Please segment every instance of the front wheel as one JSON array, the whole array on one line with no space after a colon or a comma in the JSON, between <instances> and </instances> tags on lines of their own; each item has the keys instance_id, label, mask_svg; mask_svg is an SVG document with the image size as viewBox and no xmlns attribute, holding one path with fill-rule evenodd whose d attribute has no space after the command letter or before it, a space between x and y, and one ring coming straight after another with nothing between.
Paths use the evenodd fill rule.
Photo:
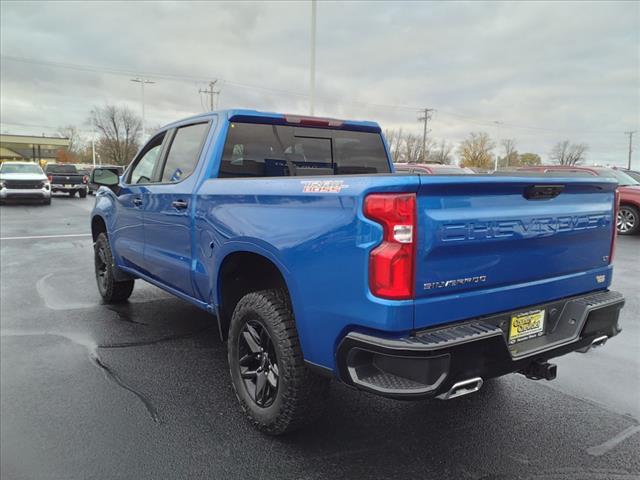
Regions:
<instances>
[{"instance_id":1,"label":"front wheel","mask_svg":"<svg viewBox=\"0 0 640 480\"><path fill-rule=\"evenodd\" d=\"M617 229L619 234L626 235L631 235L637 233L640 227L640 212L638 208L630 205L621 205L618 210L617 223Z\"/></svg>"},{"instance_id":2,"label":"front wheel","mask_svg":"<svg viewBox=\"0 0 640 480\"><path fill-rule=\"evenodd\" d=\"M277 435L289 432L310 423L320 415L328 390L329 379L312 372L304 362L292 312L286 293L280 290L263 290L245 295L238 303L232 316L228 340L228 358L233 388L243 410L257 429L269 434Z\"/></svg>"},{"instance_id":3,"label":"front wheel","mask_svg":"<svg viewBox=\"0 0 640 480\"><path fill-rule=\"evenodd\" d=\"M109 242L105 233L100 233L95 243L94 250L94 255L95 273L99 292L105 302L109 304L122 302L128 299L132 293L134 286L134 280L130 279L123 281L115 281L115 266Z\"/></svg>"},{"instance_id":4,"label":"front wheel","mask_svg":"<svg viewBox=\"0 0 640 480\"><path fill-rule=\"evenodd\" d=\"M68 193L70 197L74 197L76 193L76 191L69 191Z\"/></svg>"}]
</instances>

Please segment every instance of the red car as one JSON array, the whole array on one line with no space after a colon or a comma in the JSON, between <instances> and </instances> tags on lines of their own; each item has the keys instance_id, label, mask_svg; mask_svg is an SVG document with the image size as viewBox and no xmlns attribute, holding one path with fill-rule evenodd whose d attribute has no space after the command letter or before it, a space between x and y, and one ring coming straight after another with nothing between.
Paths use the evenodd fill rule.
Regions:
<instances>
[{"instance_id":1,"label":"red car","mask_svg":"<svg viewBox=\"0 0 640 480\"><path fill-rule=\"evenodd\" d=\"M450 165L431 163L420 164L400 163L394 163L395 171L402 172L419 173L433 175L442 175L465 174L474 174L475 172L468 168L461 167L454 165Z\"/></svg>"},{"instance_id":2,"label":"red car","mask_svg":"<svg viewBox=\"0 0 640 480\"><path fill-rule=\"evenodd\" d=\"M616 179L619 184L618 190L620 197L620 205L617 218L617 229L619 234L628 235L637 233L640 229L640 183L629 175L620 170L603 167L571 166L560 166L540 165L542 166L524 167L518 169L519 171L540 172L555 174L588 175L607 177Z\"/></svg>"}]
</instances>

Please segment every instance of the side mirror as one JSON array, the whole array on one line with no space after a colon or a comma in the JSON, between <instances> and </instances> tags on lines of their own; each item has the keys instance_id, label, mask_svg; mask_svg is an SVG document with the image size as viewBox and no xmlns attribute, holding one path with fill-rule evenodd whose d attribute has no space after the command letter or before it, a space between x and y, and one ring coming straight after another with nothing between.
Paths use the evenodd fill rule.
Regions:
<instances>
[{"instance_id":1,"label":"side mirror","mask_svg":"<svg viewBox=\"0 0 640 480\"><path fill-rule=\"evenodd\" d=\"M117 168L112 168L100 167L93 170L90 176L90 183L97 184L95 185L105 186L117 193L119 189L119 173Z\"/></svg>"}]
</instances>

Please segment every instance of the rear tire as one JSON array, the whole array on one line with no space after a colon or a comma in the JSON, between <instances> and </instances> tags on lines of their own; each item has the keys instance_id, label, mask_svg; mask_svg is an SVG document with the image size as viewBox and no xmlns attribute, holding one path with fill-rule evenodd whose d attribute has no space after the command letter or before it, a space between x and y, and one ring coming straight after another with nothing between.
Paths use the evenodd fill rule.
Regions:
<instances>
[{"instance_id":1,"label":"rear tire","mask_svg":"<svg viewBox=\"0 0 640 480\"><path fill-rule=\"evenodd\" d=\"M76 191L69 191L68 193L70 197L74 197L76 193Z\"/></svg>"},{"instance_id":2,"label":"rear tire","mask_svg":"<svg viewBox=\"0 0 640 480\"><path fill-rule=\"evenodd\" d=\"M247 294L238 302L231 319L228 341L228 358L233 388L243 410L255 427L264 433L278 435L290 432L314 421L321 415L328 391L329 379L310 370L304 362L293 315L286 292L279 290L264 290Z\"/></svg>"},{"instance_id":3,"label":"rear tire","mask_svg":"<svg viewBox=\"0 0 640 480\"><path fill-rule=\"evenodd\" d=\"M637 207L630 205L620 205L618 212L617 225L618 233L622 235L632 235L638 232L640 228L640 211Z\"/></svg>"},{"instance_id":4,"label":"rear tire","mask_svg":"<svg viewBox=\"0 0 640 480\"><path fill-rule=\"evenodd\" d=\"M86 198L87 194L87 191L85 190L81 190L77 193L79 193L79 197L82 198Z\"/></svg>"},{"instance_id":5,"label":"rear tire","mask_svg":"<svg viewBox=\"0 0 640 480\"><path fill-rule=\"evenodd\" d=\"M49 197L45 199L43 203L45 205L51 205L51 197Z\"/></svg>"},{"instance_id":6,"label":"rear tire","mask_svg":"<svg viewBox=\"0 0 640 480\"><path fill-rule=\"evenodd\" d=\"M100 233L94 245L94 258L96 278L99 292L105 303L109 304L116 303L120 303L126 301L132 293L134 286L134 280L116 281L115 278L115 266L112 253L108 239L105 233Z\"/></svg>"}]
</instances>

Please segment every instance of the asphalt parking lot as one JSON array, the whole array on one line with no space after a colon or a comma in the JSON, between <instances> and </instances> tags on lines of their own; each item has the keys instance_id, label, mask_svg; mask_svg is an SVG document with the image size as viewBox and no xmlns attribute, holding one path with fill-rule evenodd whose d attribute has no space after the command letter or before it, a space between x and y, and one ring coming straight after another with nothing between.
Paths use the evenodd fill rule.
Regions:
<instances>
[{"instance_id":1,"label":"asphalt parking lot","mask_svg":"<svg viewBox=\"0 0 640 480\"><path fill-rule=\"evenodd\" d=\"M94 199L54 197L52 206L8 205L0 207L1 266L1 475L3 479L68 479L279 478L562 479L640 479L640 236L618 238L614 287L628 298L620 320L624 332L600 349L582 355L575 353L558 360L558 380L538 383L515 374L488 383L479 393L450 401L400 402L383 399L333 384L328 408L319 424L281 439L260 435L244 419L229 384L225 348L218 338L215 320L210 315L139 281L129 303L117 307L102 305L95 284L88 216Z\"/></svg>"}]
</instances>

